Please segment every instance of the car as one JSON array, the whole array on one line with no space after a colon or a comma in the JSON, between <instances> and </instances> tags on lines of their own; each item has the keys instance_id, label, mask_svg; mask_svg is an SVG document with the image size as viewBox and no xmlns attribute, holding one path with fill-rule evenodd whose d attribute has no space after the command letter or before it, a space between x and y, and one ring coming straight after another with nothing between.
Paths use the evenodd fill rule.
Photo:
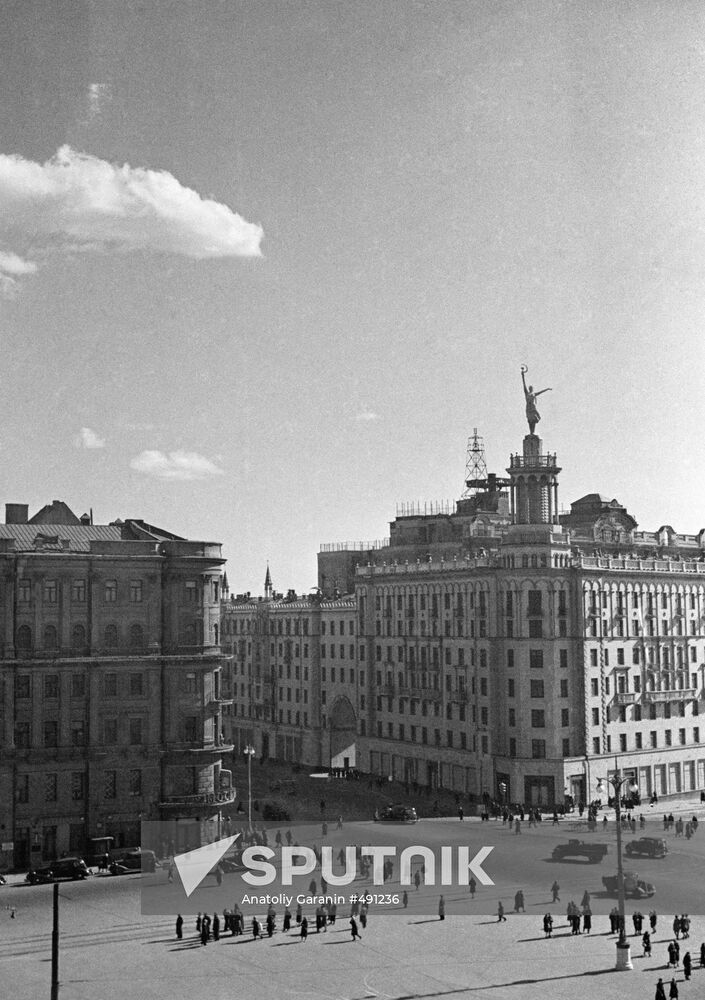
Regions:
<instances>
[{"instance_id":1,"label":"car","mask_svg":"<svg viewBox=\"0 0 705 1000\"><path fill-rule=\"evenodd\" d=\"M664 839L653 837L644 837L630 841L625 848L625 853L630 857L637 856L659 858L663 858L668 852L668 844Z\"/></svg>"},{"instance_id":2,"label":"car","mask_svg":"<svg viewBox=\"0 0 705 1000\"><path fill-rule=\"evenodd\" d=\"M418 821L418 816L414 807L406 806L402 804L391 805L375 811L375 821L402 822L414 823Z\"/></svg>"},{"instance_id":3,"label":"car","mask_svg":"<svg viewBox=\"0 0 705 1000\"><path fill-rule=\"evenodd\" d=\"M623 874L625 896L636 898L647 898L652 897L655 893L655 886L651 883L639 878L636 872L626 871ZM608 893L613 894L618 892L618 875L602 877L603 885Z\"/></svg>"},{"instance_id":4,"label":"car","mask_svg":"<svg viewBox=\"0 0 705 1000\"><path fill-rule=\"evenodd\" d=\"M155 852L136 848L127 851L115 852L108 867L109 872L113 875L140 872L153 873L159 865Z\"/></svg>"},{"instance_id":5,"label":"car","mask_svg":"<svg viewBox=\"0 0 705 1000\"><path fill-rule=\"evenodd\" d=\"M56 859L44 865L29 870L25 880L31 884L44 884L53 882L63 879L83 880L91 874L83 858L73 857L66 857L60 859Z\"/></svg>"},{"instance_id":6,"label":"car","mask_svg":"<svg viewBox=\"0 0 705 1000\"><path fill-rule=\"evenodd\" d=\"M573 858L583 857L590 863L599 863L608 852L608 844L600 843L585 842L577 839L570 839L567 844L560 844L555 847L552 853L552 859L555 861L567 860Z\"/></svg>"}]
</instances>

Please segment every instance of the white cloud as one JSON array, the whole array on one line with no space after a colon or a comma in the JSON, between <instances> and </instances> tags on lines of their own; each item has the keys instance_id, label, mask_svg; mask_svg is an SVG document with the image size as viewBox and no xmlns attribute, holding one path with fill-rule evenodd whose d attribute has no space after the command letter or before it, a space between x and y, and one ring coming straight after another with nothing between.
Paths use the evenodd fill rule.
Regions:
<instances>
[{"instance_id":1,"label":"white cloud","mask_svg":"<svg viewBox=\"0 0 705 1000\"><path fill-rule=\"evenodd\" d=\"M124 252L139 250L178 254L193 259L259 256L263 231L221 203L205 198L183 185L169 172L115 165L64 146L43 165L15 155L0 154L0 239L5 247L31 245L35 255L69 251L78 252L103 251ZM10 251L0 251L0 279L14 285L17 275L33 273L37 265ZM25 270L11 270L22 265Z\"/></svg>"},{"instance_id":2,"label":"white cloud","mask_svg":"<svg viewBox=\"0 0 705 1000\"><path fill-rule=\"evenodd\" d=\"M105 447L105 440L101 438L91 429L87 427L81 427L79 433L75 436L74 441L75 447L84 448L90 450L100 449Z\"/></svg>"},{"instance_id":3,"label":"white cloud","mask_svg":"<svg viewBox=\"0 0 705 1000\"><path fill-rule=\"evenodd\" d=\"M196 453L179 450L166 453L156 450L145 450L131 460L130 467L136 471L162 479L177 480L200 480L211 476L224 474L224 470L205 457Z\"/></svg>"},{"instance_id":4,"label":"white cloud","mask_svg":"<svg viewBox=\"0 0 705 1000\"><path fill-rule=\"evenodd\" d=\"M18 290L17 278L29 274L36 273L37 267L35 263L25 260L15 253L0 251L0 296L7 298L13 298Z\"/></svg>"},{"instance_id":5,"label":"white cloud","mask_svg":"<svg viewBox=\"0 0 705 1000\"><path fill-rule=\"evenodd\" d=\"M370 422L375 421L379 419L379 414L376 413L370 410L366 409L356 415L356 420L362 422Z\"/></svg>"}]
</instances>

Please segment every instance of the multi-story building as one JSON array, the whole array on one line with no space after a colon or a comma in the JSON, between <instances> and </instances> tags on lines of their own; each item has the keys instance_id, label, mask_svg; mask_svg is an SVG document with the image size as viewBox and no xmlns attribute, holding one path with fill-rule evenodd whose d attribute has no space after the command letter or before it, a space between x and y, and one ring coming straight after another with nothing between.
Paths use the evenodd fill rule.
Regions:
<instances>
[{"instance_id":1,"label":"multi-story building","mask_svg":"<svg viewBox=\"0 0 705 1000\"><path fill-rule=\"evenodd\" d=\"M332 749L344 742L361 770L481 797L543 805L596 798L596 779L608 777L617 767L636 780L641 796L681 794L705 789L705 730L699 723L705 696L705 534L681 535L668 526L646 533L618 501L591 493L559 512L557 455L543 452L541 441L534 432L525 435L522 452L511 456L506 480L490 475L453 506L402 506L385 542L348 547L326 545L319 555L319 596L300 608L309 621L309 668L296 694L318 710L290 717L284 701L286 661L261 661L262 677L269 677L270 714L260 714L258 687L248 685L254 666L248 641L239 645L241 680L234 717L266 754L282 756L268 735L284 726L295 750L298 735L305 761L328 766ZM346 606L351 656L346 670L330 676L331 639L322 633L330 602ZM265 600L225 606L225 615L243 638L257 610L271 622L287 611ZM271 636L262 648L272 656L286 655L286 644Z\"/></svg>"},{"instance_id":2,"label":"multi-story building","mask_svg":"<svg viewBox=\"0 0 705 1000\"><path fill-rule=\"evenodd\" d=\"M169 820L174 846L187 843L197 827L213 833L223 808L234 799L230 772L221 767L223 753L231 749L223 738L219 604L223 561L220 544L187 540L134 518L96 526L88 514L78 519L63 502L55 501L29 519L26 505L7 504L0 542L0 865L21 867L68 852L89 852L92 838L112 837L116 847L140 843L140 820Z\"/></svg>"}]
</instances>

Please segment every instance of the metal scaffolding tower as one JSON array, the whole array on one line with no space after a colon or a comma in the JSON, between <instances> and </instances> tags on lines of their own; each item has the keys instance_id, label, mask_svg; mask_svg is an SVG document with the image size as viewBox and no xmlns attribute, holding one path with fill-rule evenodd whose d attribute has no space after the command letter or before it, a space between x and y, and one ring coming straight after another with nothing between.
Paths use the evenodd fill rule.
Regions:
<instances>
[{"instance_id":1,"label":"metal scaffolding tower","mask_svg":"<svg viewBox=\"0 0 705 1000\"><path fill-rule=\"evenodd\" d=\"M477 428L473 428L473 436L468 438L465 477L465 489L461 495L461 499L466 499L487 488L487 482L488 476L483 438L478 436Z\"/></svg>"}]
</instances>

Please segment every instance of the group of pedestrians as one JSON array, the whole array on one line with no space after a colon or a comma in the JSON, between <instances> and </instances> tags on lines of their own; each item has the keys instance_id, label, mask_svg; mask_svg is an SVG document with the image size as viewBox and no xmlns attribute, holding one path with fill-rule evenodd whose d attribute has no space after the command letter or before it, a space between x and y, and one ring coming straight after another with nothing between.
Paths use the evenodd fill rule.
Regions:
<instances>
[{"instance_id":1,"label":"group of pedestrians","mask_svg":"<svg viewBox=\"0 0 705 1000\"><path fill-rule=\"evenodd\" d=\"M224 909L222 922L218 913L214 913L212 918L207 914L198 913L195 925L196 933L203 947L212 940L219 941L222 929L223 933L230 932L230 936L243 936L246 928L245 917L236 903L232 909ZM273 904L269 905L263 925L258 916L253 916L250 925L253 939L263 939L265 930L268 937L272 938L277 927L277 914ZM301 940L305 941L308 936L309 922L299 902L293 917L288 905L285 908L282 927L284 934L290 932L294 919ZM353 941L361 939L359 925L366 929L368 918L369 906L367 902L354 901L351 905L349 922ZM327 932L327 926L336 922L337 910L335 903L331 902L318 905L315 912L316 932ZM183 940L183 915L178 914L175 923L176 939ZM445 904L441 896L443 915L445 911Z\"/></svg>"}]
</instances>

